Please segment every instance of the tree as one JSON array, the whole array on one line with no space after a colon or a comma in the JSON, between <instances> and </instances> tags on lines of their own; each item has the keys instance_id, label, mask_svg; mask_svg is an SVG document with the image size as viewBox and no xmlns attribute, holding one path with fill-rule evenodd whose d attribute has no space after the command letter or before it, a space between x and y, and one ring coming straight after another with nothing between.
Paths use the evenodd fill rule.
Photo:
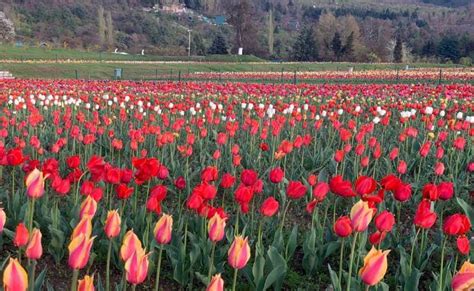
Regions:
<instances>
[{"instance_id":1,"label":"tree","mask_svg":"<svg viewBox=\"0 0 474 291\"><path fill-rule=\"evenodd\" d=\"M100 41L100 45L104 45L106 38L106 25L104 15L104 10L102 6L103 5L99 5L98 10L98 27L99 33L98 31Z\"/></svg>"},{"instance_id":2,"label":"tree","mask_svg":"<svg viewBox=\"0 0 474 291\"><path fill-rule=\"evenodd\" d=\"M202 38L200 34L194 34L193 37L191 45L192 45L191 51L195 54L201 56L206 54L206 51L204 43Z\"/></svg>"},{"instance_id":3,"label":"tree","mask_svg":"<svg viewBox=\"0 0 474 291\"><path fill-rule=\"evenodd\" d=\"M354 32L351 32L349 36L347 37L346 42L342 50L344 55L347 60L351 60L353 59L354 47Z\"/></svg>"},{"instance_id":4,"label":"tree","mask_svg":"<svg viewBox=\"0 0 474 291\"><path fill-rule=\"evenodd\" d=\"M396 40L396 42L393 53L393 58L395 63L401 63L403 58L403 47L401 37L398 36Z\"/></svg>"},{"instance_id":5,"label":"tree","mask_svg":"<svg viewBox=\"0 0 474 291\"><path fill-rule=\"evenodd\" d=\"M435 55L436 53L436 46L433 40L428 40L423 46L421 52L422 56L429 57L431 57Z\"/></svg>"},{"instance_id":6,"label":"tree","mask_svg":"<svg viewBox=\"0 0 474 291\"><path fill-rule=\"evenodd\" d=\"M335 56L337 62L338 61L339 61L343 53L343 47L341 39L339 32L335 32L334 36L331 43L331 48Z\"/></svg>"},{"instance_id":7,"label":"tree","mask_svg":"<svg viewBox=\"0 0 474 291\"><path fill-rule=\"evenodd\" d=\"M301 31L296 41L293 46L291 56L293 60L298 61L317 61L318 57L317 45L314 37L314 33L312 27L304 27Z\"/></svg>"},{"instance_id":8,"label":"tree","mask_svg":"<svg viewBox=\"0 0 474 291\"><path fill-rule=\"evenodd\" d=\"M226 0L230 3L226 3L227 13L229 17L228 22L235 28L235 36L233 50L236 51L240 48L244 48L247 54L259 55L266 54L269 50L262 47L262 43L258 41L263 38L259 36L259 32L263 32L259 28L260 26L256 20L261 18L257 13L258 9L254 5L252 1L248 0Z\"/></svg>"},{"instance_id":9,"label":"tree","mask_svg":"<svg viewBox=\"0 0 474 291\"><path fill-rule=\"evenodd\" d=\"M450 60L454 62L458 61L460 57L460 54L459 41L455 38L451 36L446 36L441 39L441 40L438 46L437 53L438 51L438 56L444 60Z\"/></svg>"},{"instance_id":10,"label":"tree","mask_svg":"<svg viewBox=\"0 0 474 291\"><path fill-rule=\"evenodd\" d=\"M106 13L106 18L107 34L106 32L107 40L107 44L110 48L111 47L114 45L114 30L113 26L112 19L111 11L109 9Z\"/></svg>"},{"instance_id":11,"label":"tree","mask_svg":"<svg viewBox=\"0 0 474 291\"><path fill-rule=\"evenodd\" d=\"M223 36L219 34L214 38L214 39L212 44L208 51L209 54L219 54L223 55L224 54L228 54L228 48L225 40Z\"/></svg>"}]
</instances>

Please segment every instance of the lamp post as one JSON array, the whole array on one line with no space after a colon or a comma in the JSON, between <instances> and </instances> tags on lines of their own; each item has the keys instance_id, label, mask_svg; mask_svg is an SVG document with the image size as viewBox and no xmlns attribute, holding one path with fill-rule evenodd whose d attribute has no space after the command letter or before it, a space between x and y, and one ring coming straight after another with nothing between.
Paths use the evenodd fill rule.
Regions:
<instances>
[{"instance_id":1,"label":"lamp post","mask_svg":"<svg viewBox=\"0 0 474 291\"><path fill-rule=\"evenodd\" d=\"M189 29L188 30L188 57L192 56L191 55L191 31L193 30Z\"/></svg>"}]
</instances>

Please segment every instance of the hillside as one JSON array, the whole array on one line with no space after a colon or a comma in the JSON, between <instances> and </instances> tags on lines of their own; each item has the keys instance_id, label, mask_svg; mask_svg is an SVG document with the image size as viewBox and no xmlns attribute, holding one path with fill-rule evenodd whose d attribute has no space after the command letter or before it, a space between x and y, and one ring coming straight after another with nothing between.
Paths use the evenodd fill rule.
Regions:
<instances>
[{"instance_id":1,"label":"hillside","mask_svg":"<svg viewBox=\"0 0 474 291\"><path fill-rule=\"evenodd\" d=\"M192 56L211 53L236 53L239 47L244 47L244 53L269 59L286 60L362 61L393 61L394 48L399 39L403 61L414 61L433 60L461 62L466 61L465 57L474 57L474 6L467 0L322 0L318 1L302 0L136 0L0 0L0 9L6 16L4 20L0 19L0 26L7 21L14 24L15 36L0 38L0 42L14 43L18 46L39 46L47 48L70 48L100 52L114 52L167 56L187 56L189 42ZM301 57L298 37L303 45L305 36L314 41L314 52ZM223 43L215 43L217 36L222 36Z\"/></svg>"}]
</instances>

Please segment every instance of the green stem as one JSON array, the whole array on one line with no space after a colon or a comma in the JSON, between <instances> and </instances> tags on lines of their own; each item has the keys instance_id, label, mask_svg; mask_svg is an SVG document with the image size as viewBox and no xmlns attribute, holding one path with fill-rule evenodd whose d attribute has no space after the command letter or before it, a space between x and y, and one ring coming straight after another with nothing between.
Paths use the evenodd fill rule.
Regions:
<instances>
[{"instance_id":1,"label":"green stem","mask_svg":"<svg viewBox=\"0 0 474 291\"><path fill-rule=\"evenodd\" d=\"M338 277L339 281L339 288L341 288L342 284L342 274L343 264L344 248L345 238L342 238L341 243L340 255L339 264L339 273Z\"/></svg>"},{"instance_id":2,"label":"green stem","mask_svg":"<svg viewBox=\"0 0 474 291\"><path fill-rule=\"evenodd\" d=\"M31 233L33 228L34 210L35 210L34 205L35 207L35 198L32 198L30 204L30 209L28 227L29 232Z\"/></svg>"},{"instance_id":3,"label":"green stem","mask_svg":"<svg viewBox=\"0 0 474 291\"><path fill-rule=\"evenodd\" d=\"M211 255L210 259L210 263L208 273L208 282L212 281L211 280L212 268L213 268L214 258L216 243L213 242L212 245Z\"/></svg>"},{"instance_id":4,"label":"green stem","mask_svg":"<svg viewBox=\"0 0 474 291\"><path fill-rule=\"evenodd\" d=\"M280 227L280 230L283 230L284 225L287 211L288 211L289 207L291 203L291 201L288 201L288 202L282 215L282 219Z\"/></svg>"},{"instance_id":5,"label":"green stem","mask_svg":"<svg viewBox=\"0 0 474 291\"><path fill-rule=\"evenodd\" d=\"M235 291L236 289L236 285L237 277L238 269L234 269L234 274L233 278L232 291Z\"/></svg>"},{"instance_id":6,"label":"green stem","mask_svg":"<svg viewBox=\"0 0 474 291\"><path fill-rule=\"evenodd\" d=\"M417 238L420 232L421 228L419 228L416 233L416 235L413 243L411 252L410 257L410 262L409 267L410 265L410 271L412 270L413 256L415 247L417 242Z\"/></svg>"},{"instance_id":7,"label":"green stem","mask_svg":"<svg viewBox=\"0 0 474 291\"><path fill-rule=\"evenodd\" d=\"M72 291L76 291L77 289L77 284L79 271L78 269L74 269L73 271L73 275L72 279L71 286L70 290Z\"/></svg>"},{"instance_id":8,"label":"green stem","mask_svg":"<svg viewBox=\"0 0 474 291\"><path fill-rule=\"evenodd\" d=\"M29 283L28 290L30 291L34 291L35 274L36 260L32 260L30 266Z\"/></svg>"},{"instance_id":9,"label":"green stem","mask_svg":"<svg viewBox=\"0 0 474 291\"><path fill-rule=\"evenodd\" d=\"M109 291L110 289L110 262L111 256L112 244L112 240L113 239L109 240L108 250L107 254L106 271L106 291Z\"/></svg>"},{"instance_id":10,"label":"green stem","mask_svg":"<svg viewBox=\"0 0 474 291\"><path fill-rule=\"evenodd\" d=\"M446 248L447 237L445 237L443 242L441 255L440 270L439 284L438 289L439 291L444 290L443 280L444 266L445 246Z\"/></svg>"},{"instance_id":11,"label":"green stem","mask_svg":"<svg viewBox=\"0 0 474 291\"><path fill-rule=\"evenodd\" d=\"M351 250L350 260L349 267L348 279L347 286L347 291L350 291L350 287L352 279L352 272L354 256L356 244L359 232L356 232L353 239Z\"/></svg>"},{"instance_id":12,"label":"green stem","mask_svg":"<svg viewBox=\"0 0 474 291\"><path fill-rule=\"evenodd\" d=\"M161 266L162 256L163 248L163 244L161 244L160 247L159 256L158 260L156 276L155 285L155 291L158 291L159 285L160 276Z\"/></svg>"}]
</instances>

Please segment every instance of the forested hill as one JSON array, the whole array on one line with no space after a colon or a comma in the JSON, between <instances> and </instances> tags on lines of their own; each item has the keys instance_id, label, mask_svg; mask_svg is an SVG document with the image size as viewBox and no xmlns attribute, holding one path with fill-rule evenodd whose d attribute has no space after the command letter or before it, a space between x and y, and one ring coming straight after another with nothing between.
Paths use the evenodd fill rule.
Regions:
<instances>
[{"instance_id":1,"label":"forested hill","mask_svg":"<svg viewBox=\"0 0 474 291\"><path fill-rule=\"evenodd\" d=\"M99 51L115 51L136 54L140 53L166 55L188 55L189 36L191 36L191 55L235 53L241 46L245 54L253 54L267 59L310 61L320 60L331 61L399 61L430 60L467 62L474 57L474 4L469 0L258 0L0 0L0 41L26 45L75 48Z\"/></svg>"}]
</instances>

